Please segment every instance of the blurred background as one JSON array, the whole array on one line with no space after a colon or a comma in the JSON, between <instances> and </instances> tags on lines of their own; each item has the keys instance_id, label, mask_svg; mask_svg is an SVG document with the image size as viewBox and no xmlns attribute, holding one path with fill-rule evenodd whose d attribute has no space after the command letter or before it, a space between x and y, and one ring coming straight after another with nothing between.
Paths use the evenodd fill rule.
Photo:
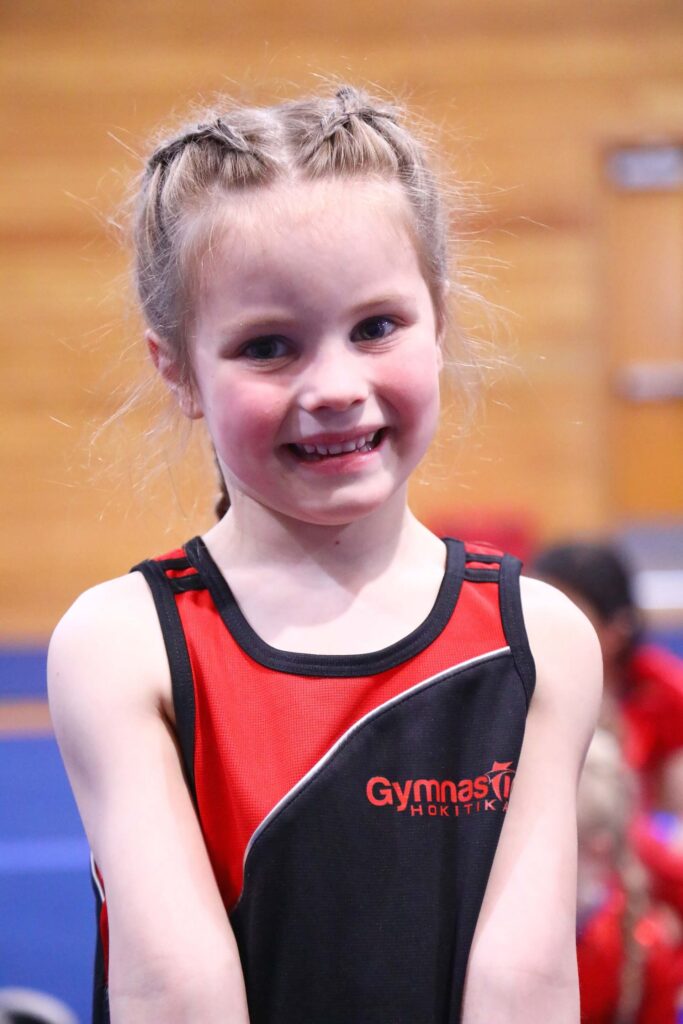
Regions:
<instances>
[{"instance_id":1,"label":"blurred background","mask_svg":"<svg viewBox=\"0 0 683 1024\"><path fill-rule=\"evenodd\" d=\"M481 202L463 227L467 243L457 256L498 310L492 337L501 356L475 421L462 439L457 403L448 402L433 455L413 488L413 509L436 530L497 543L528 559L556 540L608 537L627 559L649 639L674 653L683 649L683 12L680 0L354 0L338 5L315 0L233 0L217 5L204 0L90 1L8 0L1 15L3 111L0 204L2 299L0 359L2 507L0 661L0 984L40 988L64 999L83 1022L87 1019L94 920L88 893L88 852L54 744L45 702L44 650L58 618L81 590L205 529L211 521L216 480L194 440L147 438L155 411L149 402L93 437L147 370L127 276L128 259L118 231L121 201L158 124L222 90L259 103L317 89L322 75L387 90L437 126L449 176L472 184ZM476 333L486 339L491 326L468 313Z\"/></svg>"}]
</instances>

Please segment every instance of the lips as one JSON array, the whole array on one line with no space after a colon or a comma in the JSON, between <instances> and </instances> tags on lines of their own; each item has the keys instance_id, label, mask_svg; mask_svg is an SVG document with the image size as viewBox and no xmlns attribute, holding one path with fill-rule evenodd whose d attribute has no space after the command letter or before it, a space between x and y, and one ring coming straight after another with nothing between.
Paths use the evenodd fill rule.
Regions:
<instances>
[{"instance_id":1,"label":"lips","mask_svg":"<svg viewBox=\"0 0 683 1024\"><path fill-rule=\"evenodd\" d=\"M385 433L385 428L354 437L325 444L319 443L294 443L287 446L297 457L307 461L318 461L324 458L332 458L356 452L366 453L372 451L381 441Z\"/></svg>"}]
</instances>

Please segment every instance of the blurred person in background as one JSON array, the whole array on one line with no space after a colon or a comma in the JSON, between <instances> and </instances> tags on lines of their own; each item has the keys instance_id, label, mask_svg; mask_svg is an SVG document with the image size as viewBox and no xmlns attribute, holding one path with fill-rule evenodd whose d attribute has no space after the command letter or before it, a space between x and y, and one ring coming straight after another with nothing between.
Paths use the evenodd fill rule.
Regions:
<instances>
[{"instance_id":1,"label":"blurred person in background","mask_svg":"<svg viewBox=\"0 0 683 1024\"><path fill-rule=\"evenodd\" d=\"M653 893L658 899L666 901L677 913L683 923L683 748L666 758L660 767L656 801L653 805L644 807L634 822L632 839L640 859L650 872Z\"/></svg>"},{"instance_id":2,"label":"blurred person in background","mask_svg":"<svg viewBox=\"0 0 683 1024\"><path fill-rule=\"evenodd\" d=\"M636 772L640 785L640 806L631 826L631 840L639 858L649 873L653 897L668 904L683 922L683 662L671 652L644 640L643 617L634 599L631 578L625 562L610 544L575 542L550 547L538 554L529 572L563 590L589 617L598 635L604 660L604 691L600 722L619 739L626 763Z\"/></svg>"},{"instance_id":3,"label":"blurred person in background","mask_svg":"<svg viewBox=\"0 0 683 1024\"><path fill-rule=\"evenodd\" d=\"M626 760L642 779L648 804L658 805L664 767L669 757L683 749L683 662L672 653L645 641L642 615L634 599L630 573L623 559L612 546L606 543L572 542L549 547L538 554L528 571L532 575L552 584L572 599L591 620L601 645L604 667L604 690L601 723L620 738Z\"/></svg>"},{"instance_id":4,"label":"blurred person in background","mask_svg":"<svg viewBox=\"0 0 683 1024\"><path fill-rule=\"evenodd\" d=\"M582 1024L674 1024L683 993L683 930L677 917L667 906L651 901L647 876L629 842L629 831L637 805L637 780L625 763L616 738L605 729L598 729L591 745L581 779L578 801L578 871L577 942Z\"/></svg>"}]
</instances>

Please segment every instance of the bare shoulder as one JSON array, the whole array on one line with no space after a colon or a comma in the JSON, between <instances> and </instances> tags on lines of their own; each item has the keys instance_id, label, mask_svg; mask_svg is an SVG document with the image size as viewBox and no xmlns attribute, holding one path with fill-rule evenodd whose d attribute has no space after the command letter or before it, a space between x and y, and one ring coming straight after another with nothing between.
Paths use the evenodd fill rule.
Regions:
<instances>
[{"instance_id":1,"label":"bare shoulder","mask_svg":"<svg viewBox=\"0 0 683 1024\"><path fill-rule=\"evenodd\" d=\"M148 587L139 571L103 582L87 590L78 597L61 619L53 634L50 647L58 649L73 638L83 641L92 636L95 646L119 631L134 632L148 628L155 619L154 604Z\"/></svg>"},{"instance_id":2,"label":"bare shoulder","mask_svg":"<svg viewBox=\"0 0 683 1024\"><path fill-rule=\"evenodd\" d=\"M563 637L579 643L584 648L599 656L599 647L595 631L587 617L568 597L555 587L539 580L522 576L520 582L522 603L527 630L531 644L542 642L547 637L551 642L560 642Z\"/></svg>"},{"instance_id":3,"label":"bare shoulder","mask_svg":"<svg viewBox=\"0 0 683 1024\"><path fill-rule=\"evenodd\" d=\"M164 728L171 702L170 675L162 635L151 594L142 575L135 573L103 583L83 593L65 614L53 633L48 650L48 697L55 733L87 828L92 832L92 823L96 818L94 806L124 751L127 764L133 759L132 738L140 730Z\"/></svg>"},{"instance_id":4,"label":"bare shoulder","mask_svg":"<svg viewBox=\"0 0 683 1024\"><path fill-rule=\"evenodd\" d=\"M87 689L89 700L105 704L109 701L150 698L155 694L161 700L167 691L168 673L162 636L152 597L147 584L140 573L133 573L102 583L83 593L68 610L58 624L51 638L48 654L48 683L51 706L58 705L66 695L65 690ZM115 676L116 686L106 685Z\"/></svg>"},{"instance_id":5,"label":"bare shoulder","mask_svg":"<svg viewBox=\"0 0 683 1024\"><path fill-rule=\"evenodd\" d=\"M598 713L602 690L602 659L598 639L592 625L582 611L559 590L538 580L523 577L521 581L521 598L527 634L536 666L536 689L532 706L536 705L536 712L544 709L561 714L568 726L574 722L579 732L587 731L590 738Z\"/></svg>"}]
</instances>

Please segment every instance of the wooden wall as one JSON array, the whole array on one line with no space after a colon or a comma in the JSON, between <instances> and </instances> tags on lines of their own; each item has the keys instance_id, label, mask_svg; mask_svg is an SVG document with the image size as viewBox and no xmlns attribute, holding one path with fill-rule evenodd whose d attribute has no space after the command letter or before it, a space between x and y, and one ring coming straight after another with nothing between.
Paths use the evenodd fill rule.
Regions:
<instances>
[{"instance_id":1,"label":"wooden wall","mask_svg":"<svg viewBox=\"0 0 683 1024\"><path fill-rule=\"evenodd\" d=\"M194 449L184 464L149 481L142 454L163 442L146 438L149 422L141 411L91 444L91 431L116 409L121 388L141 371L139 327L125 292L126 260L108 223L149 133L171 110L222 88L258 100L314 88L319 72L377 85L399 94L443 128L446 153L455 173L478 183L488 211L480 217L472 261L494 276L483 288L505 310L496 341L511 365L499 370L487 406L465 442L456 440L458 409L447 411L437 451L413 492L418 513L440 521L481 509L526 521L540 538L610 527L628 515L611 481L615 435L609 428L613 395L606 341L619 295L607 282L614 236L605 228L611 193L602 168L605 150L624 141L683 139L683 8L678 0L377 0L332 4L318 0L237 0L223 4L178 0L78 4L40 0L9 0L2 15L3 118L0 202L2 304L0 469L3 481L0 633L6 640L43 638L79 590L202 529L209 522L213 480ZM642 488L658 486L641 465ZM118 472L96 472L113 462ZM132 484L147 480L143 495ZM638 513L648 515L647 496Z\"/></svg>"}]
</instances>

